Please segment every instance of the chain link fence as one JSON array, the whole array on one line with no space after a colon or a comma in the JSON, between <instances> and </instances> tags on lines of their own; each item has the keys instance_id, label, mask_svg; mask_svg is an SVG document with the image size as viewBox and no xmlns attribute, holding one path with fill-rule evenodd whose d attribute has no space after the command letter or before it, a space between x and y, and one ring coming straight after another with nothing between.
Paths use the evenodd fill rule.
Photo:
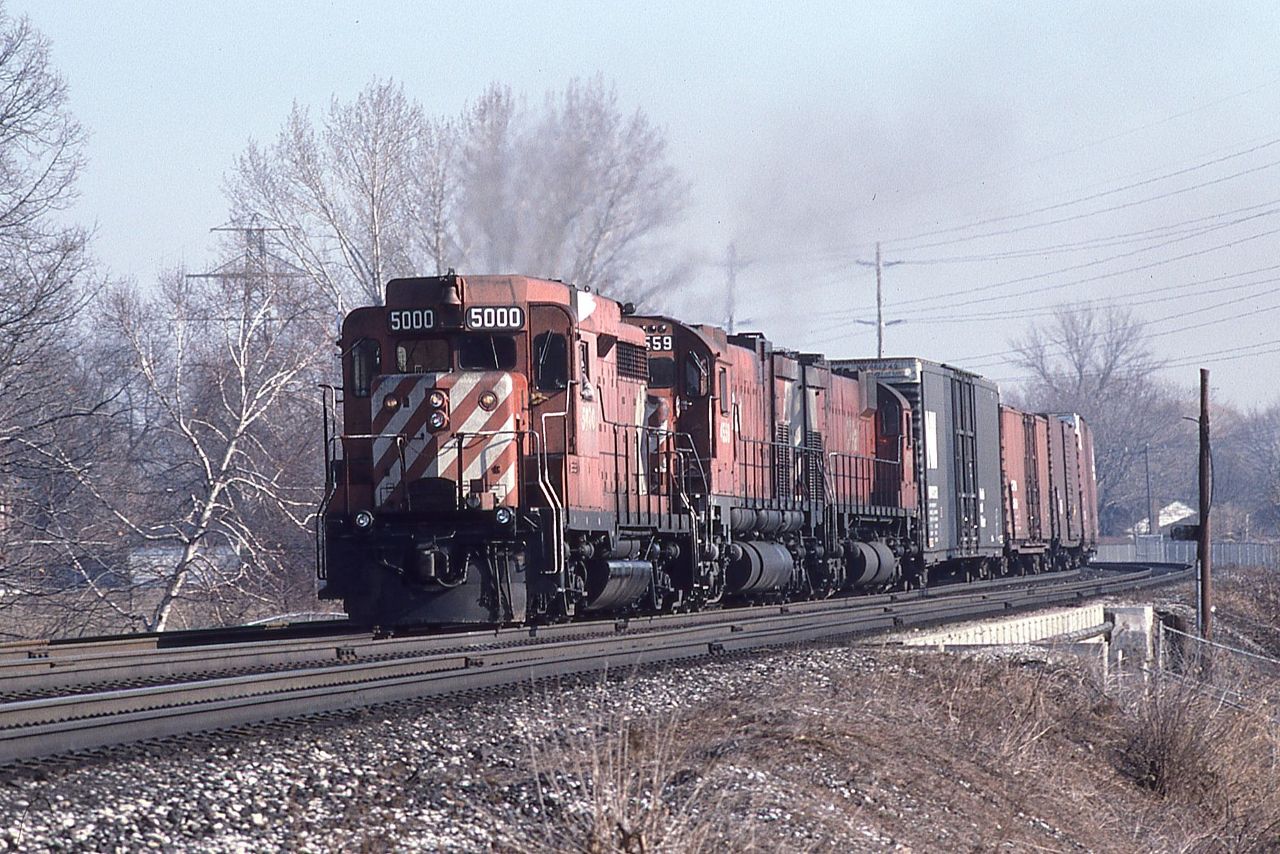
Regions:
<instances>
[{"instance_id":1,"label":"chain link fence","mask_svg":"<svg viewBox=\"0 0 1280 854\"><path fill-rule=\"evenodd\" d=\"M1098 562L1167 562L1193 564L1197 559L1195 542L1176 541L1160 536L1139 536L1131 543L1098 545L1094 560ZM1280 545L1261 542L1213 542L1212 547L1212 558L1214 566L1257 566L1272 569L1280 568Z\"/></svg>"}]
</instances>

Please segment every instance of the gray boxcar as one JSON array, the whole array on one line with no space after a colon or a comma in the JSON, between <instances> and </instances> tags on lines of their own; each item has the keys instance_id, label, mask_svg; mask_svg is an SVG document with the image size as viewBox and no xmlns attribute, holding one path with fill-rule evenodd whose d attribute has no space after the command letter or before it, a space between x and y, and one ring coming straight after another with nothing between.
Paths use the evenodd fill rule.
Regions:
<instances>
[{"instance_id":1,"label":"gray boxcar","mask_svg":"<svg viewBox=\"0 0 1280 854\"><path fill-rule=\"evenodd\" d=\"M903 394L913 407L916 445L915 457L921 501L920 547L926 566L957 559L998 558L1002 553L1003 514L1001 496L999 397L996 385L970 372L917 358L831 360L833 372L867 371Z\"/></svg>"}]
</instances>

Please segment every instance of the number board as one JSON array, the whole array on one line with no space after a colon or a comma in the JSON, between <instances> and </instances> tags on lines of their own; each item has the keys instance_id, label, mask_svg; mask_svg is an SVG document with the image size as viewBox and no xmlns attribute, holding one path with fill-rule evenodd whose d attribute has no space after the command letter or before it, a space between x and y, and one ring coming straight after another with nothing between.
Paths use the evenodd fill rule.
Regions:
<instances>
[{"instance_id":1,"label":"number board","mask_svg":"<svg viewBox=\"0 0 1280 854\"><path fill-rule=\"evenodd\" d=\"M405 310L392 310L387 313L389 330L393 332L408 332L435 329L435 312L430 309L407 309Z\"/></svg>"},{"instance_id":2,"label":"number board","mask_svg":"<svg viewBox=\"0 0 1280 854\"><path fill-rule=\"evenodd\" d=\"M468 308L465 316L466 328L473 330L517 330L523 328L525 323L525 313L522 307L516 306L473 306Z\"/></svg>"},{"instance_id":3,"label":"number board","mask_svg":"<svg viewBox=\"0 0 1280 854\"><path fill-rule=\"evenodd\" d=\"M672 335L646 335L649 351L672 351L674 348Z\"/></svg>"}]
</instances>

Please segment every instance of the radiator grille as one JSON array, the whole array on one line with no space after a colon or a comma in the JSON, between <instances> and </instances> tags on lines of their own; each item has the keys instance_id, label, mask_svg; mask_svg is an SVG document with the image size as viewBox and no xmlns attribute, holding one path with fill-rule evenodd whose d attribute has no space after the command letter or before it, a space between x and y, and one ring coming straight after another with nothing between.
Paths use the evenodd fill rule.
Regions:
<instances>
[{"instance_id":1,"label":"radiator grille","mask_svg":"<svg viewBox=\"0 0 1280 854\"><path fill-rule=\"evenodd\" d=\"M617 342L617 368L619 376L642 380L647 380L649 375L647 353L646 348L625 342Z\"/></svg>"}]
</instances>

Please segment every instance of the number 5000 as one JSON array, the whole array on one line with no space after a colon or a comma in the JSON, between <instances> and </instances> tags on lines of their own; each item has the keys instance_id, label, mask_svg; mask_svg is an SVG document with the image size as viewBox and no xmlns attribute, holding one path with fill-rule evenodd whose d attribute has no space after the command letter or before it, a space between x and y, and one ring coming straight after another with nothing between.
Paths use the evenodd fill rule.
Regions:
<instances>
[{"instance_id":1,"label":"number 5000","mask_svg":"<svg viewBox=\"0 0 1280 854\"><path fill-rule=\"evenodd\" d=\"M471 329L521 329L524 324L524 313L522 307L512 306L489 306L485 307L473 306L468 309L466 315L466 326Z\"/></svg>"}]
</instances>

